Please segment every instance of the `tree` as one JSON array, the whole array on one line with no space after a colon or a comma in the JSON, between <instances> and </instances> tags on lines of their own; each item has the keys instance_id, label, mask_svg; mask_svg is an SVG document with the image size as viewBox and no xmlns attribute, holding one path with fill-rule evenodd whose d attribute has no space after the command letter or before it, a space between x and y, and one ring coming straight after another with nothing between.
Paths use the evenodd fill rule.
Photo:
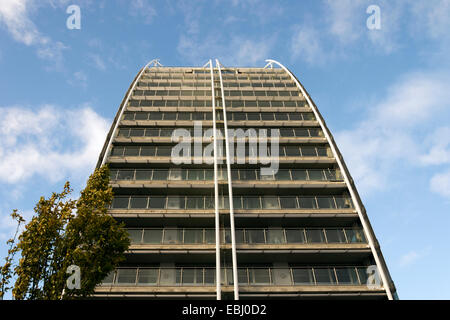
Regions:
<instances>
[{"instance_id":1,"label":"tree","mask_svg":"<svg viewBox=\"0 0 450 320\"><path fill-rule=\"evenodd\" d=\"M109 170L106 165L95 171L89 178L86 188L82 191L79 200L66 199L71 192L68 181L61 193L53 193L49 199L41 198L34 210L36 214L26 226L24 231L19 237L17 249L21 254L21 258L15 270L17 277L13 291L15 299L69 299L79 297L87 297L93 293L95 288L124 258L124 253L130 243L128 234L121 224L107 214L107 208L110 204L113 196L109 181ZM71 275L66 272L71 264L79 267L81 271L81 288L71 290L65 289L67 278Z\"/></svg>"},{"instance_id":2,"label":"tree","mask_svg":"<svg viewBox=\"0 0 450 320\"><path fill-rule=\"evenodd\" d=\"M19 210L14 209L10 216L17 222L16 230L13 237L7 241L8 251L7 255L5 259L5 263L0 269L0 300L3 300L4 295L8 290L13 289L9 285L13 273L12 266L14 262L14 258L18 250L16 243L17 236L20 229L21 224L25 222L22 216L17 212Z\"/></svg>"}]
</instances>

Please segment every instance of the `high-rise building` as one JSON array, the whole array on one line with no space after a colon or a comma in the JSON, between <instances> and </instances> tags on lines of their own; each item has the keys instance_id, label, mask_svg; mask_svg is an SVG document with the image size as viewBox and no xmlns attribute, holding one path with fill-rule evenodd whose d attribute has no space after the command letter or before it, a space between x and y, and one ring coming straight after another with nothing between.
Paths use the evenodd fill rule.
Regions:
<instances>
[{"instance_id":1,"label":"high-rise building","mask_svg":"<svg viewBox=\"0 0 450 320\"><path fill-rule=\"evenodd\" d=\"M97 287L95 296L107 298L191 298L195 299L296 298L351 298L396 299L396 291L365 210L348 170L332 136L316 106L296 77L283 65L270 59L264 68L223 67L218 60L210 61L203 67L163 67L158 60L154 60L138 72L123 100L108 135L97 165L109 164L112 186L115 196L109 212L116 219L125 223L132 241L126 260Z\"/></svg>"}]
</instances>

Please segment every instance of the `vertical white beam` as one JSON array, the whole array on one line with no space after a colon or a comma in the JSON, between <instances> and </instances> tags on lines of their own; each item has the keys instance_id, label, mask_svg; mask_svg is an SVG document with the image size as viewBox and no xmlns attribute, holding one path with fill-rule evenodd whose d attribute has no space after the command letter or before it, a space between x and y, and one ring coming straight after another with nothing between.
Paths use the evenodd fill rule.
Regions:
<instances>
[{"instance_id":1,"label":"vertical white beam","mask_svg":"<svg viewBox=\"0 0 450 320\"><path fill-rule=\"evenodd\" d=\"M220 64L217 58L216 60L216 66L217 66L220 79L221 90L224 127L225 140L226 150L226 161L228 181L229 208L230 212L230 225L232 248L232 263L233 273L234 295L234 300L239 300L239 289L238 285L237 264L236 244L235 229L234 211L231 172L230 157L228 135L226 108L223 83Z\"/></svg>"},{"instance_id":2,"label":"vertical white beam","mask_svg":"<svg viewBox=\"0 0 450 320\"><path fill-rule=\"evenodd\" d=\"M303 87L291 72L282 64L269 58L266 62L279 65L285 72L287 72L300 90L307 101L321 127L342 173L356 210L360 219L371 249L373 255L382 279L387 295L390 300L393 300L393 296L390 287L385 271L382 265L377 251L375 247L372 232L369 232L369 225L364 216L355 192L340 158L337 151L336 146L333 142L327 129L317 109L306 93Z\"/></svg>"},{"instance_id":3,"label":"vertical white beam","mask_svg":"<svg viewBox=\"0 0 450 320\"><path fill-rule=\"evenodd\" d=\"M157 63L160 67L159 59L153 59L143 67L128 93L123 105L120 111L120 113L116 123L115 124L113 131L109 139L108 144L102 159L101 165L102 167L105 163L110 151L111 146L116 134L117 129L121 120L122 116L124 112L127 107L128 102L131 96L132 95L137 83L139 82L142 75L148 67L149 67L152 63L154 67Z\"/></svg>"},{"instance_id":4,"label":"vertical white beam","mask_svg":"<svg viewBox=\"0 0 450 320\"><path fill-rule=\"evenodd\" d=\"M215 204L215 226L216 248L216 286L217 300L221 300L221 276L220 253L220 226L219 203L218 178L217 157L217 144L216 121L215 96L214 79L213 67L212 60L209 60L211 78L212 102L213 128L214 150L214 182Z\"/></svg>"}]
</instances>

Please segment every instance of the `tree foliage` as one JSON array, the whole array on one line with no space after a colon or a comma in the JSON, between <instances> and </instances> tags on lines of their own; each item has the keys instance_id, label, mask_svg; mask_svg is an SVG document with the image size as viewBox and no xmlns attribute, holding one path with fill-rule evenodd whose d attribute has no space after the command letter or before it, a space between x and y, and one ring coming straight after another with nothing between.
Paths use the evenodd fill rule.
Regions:
<instances>
[{"instance_id":1,"label":"tree foliage","mask_svg":"<svg viewBox=\"0 0 450 320\"><path fill-rule=\"evenodd\" d=\"M36 214L26 226L19 238L17 249L21 254L21 258L15 269L17 277L13 291L15 299L69 299L79 297L86 297L92 294L95 288L124 258L124 253L130 243L128 234L121 224L107 214L107 208L110 204L113 196L109 181L109 171L106 165L95 171L90 177L78 200L67 199L71 192L70 185L66 183L61 193L53 193L49 200L41 197L34 210ZM81 289L67 290L66 285L66 279L71 275L65 272L71 264L79 267L81 271Z\"/></svg>"}]
</instances>

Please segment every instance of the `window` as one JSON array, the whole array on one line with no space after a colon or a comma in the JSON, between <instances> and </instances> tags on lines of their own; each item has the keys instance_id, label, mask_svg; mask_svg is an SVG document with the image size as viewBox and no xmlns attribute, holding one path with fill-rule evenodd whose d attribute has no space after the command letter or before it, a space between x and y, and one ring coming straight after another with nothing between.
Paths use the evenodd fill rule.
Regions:
<instances>
[{"instance_id":1,"label":"window","mask_svg":"<svg viewBox=\"0 0 450 320\"><path fill-rule=\"evenodd\" d=\"M256 180L256 171L254 170L240 170L240 180Z\"/></svg>"},{"instance_id":2,"label":"window","mask_svg":"<svg viewBox=\"0 0 450 320\"><path fill-rule=\"evenodd\" d=\"M279 244L286 243L284 236L283 230L281 229L273 229L269 228L266 233L267 237L267 243L274 244Z\"/></svg>"},{"instance_id":3,"label":"window","mask_svg":"<svg viewBox=\"0 0 450 320\"><path fill-rule=\"evenodd\" d=\"M120 180L133 180L134 174L134 170L119 170L117 179Z\"/></svg>"},{"instance_id":4,"label":"window","mask_svg":"<svg viewBox=\"0 0 450 320\"><path fill-rule=\"evenodd\" d=\"M294 130L296 138L297 137L309 137L309 134L307 129L301 128L295 128Z\"/></svg>"},{"instance_id":5,"label":"window","mask_svg":"<svg viewBox=\"0 0 450 320\"><path fill-rule=\"evenodd\" d=\"M162 234L163 230L161 229L146 229L144 230L143 243L150 244L160 244L162 239Z\"/></svg>"},{"instance_id":6,"label":"window","mask_svg":"<svg viewBox=\"0 0 450 320\"><path fill-rule=\"evenodd\" d=\"M116 282L119 284L135 284L136 282L136 275L137 269L118 269L117 272L117 278Z\"/></svg>"},{"instance_id":7,"label":"window","mask_svg":"<svg viewBox=\"0 0 450 320\"><path fill-rule=\"evenodd\" d=\"M152 146L143 146L141 149L141 156L154 156L156 151L156 147Z\"/></svg>"},{"instance_id":8,"label":"window","mask_svg":"<svg viewBox=\"0 0 450 320\"><path fill-rule=\"evenodd\" d=\"M170 170L169 180L186 180L187 170L184 170L180 168L175 168Z\"/></svg>"},{"instance_id":9,"label":"window","mask_svg":"<svg viewBox=\"0 0 450 320\"><path fill-rule=\"evenodd\" d=\"M353 208L352 201L350 198L339 196L335 196L335 198L337 206L338 209Z\"/></svg>"},{"instance_id":10,"label":"window","mask_svg":"<svg viewBox=\"0 0 450 320\"><path fill-rule=\"evenodd\" d=\"M260 209L260 206L259 197L244 197L243 200L244 205L244 209Z\"/></svg>"},{"instance_id":11,"label":"window","mask_svg":"<svg viewBox=\"0 0 450 320\"><path fill-rule=\"evenodd\" d=\"M249 268L250 282L251 284L262 285L270 284L270 280L269 269L267 268L251 268L250 270Z\"/></svg>"},{"instance_id":12,"label":"window","mask_svg":"<svg viewBox=\"0 0 450 320\"><path fill-rule=\"evenodd\" d=\"M142 128L132 128L134 129L130 129L130 136L133 137L140 137L144 136L144 129Z\"/></svg>"},{"instance_id":13,"label":"window","mask_svg":"<svg viewBox=\"0 0 450 320\"><path fill-rule=\"evenodd\" d=\"M326 231L327 242L330 243L345 243L345 237L344 233L342 229L328 229L324 230Z\"/></svg>"},{"instance_id":14,"label":"window","mask_svg":"<svg viewBox=\"0 0 450 320\"><path fill-rule=\"evenodd\" d=\"M333 197L317 197L317 199L318 207L321 209L325 209L336 208Z\"/></svg>"},{"instance_id":15,"label":"window","mask_svg":"<svg viewBox=\"0 0 450 320\"><path fill-rule=\"evenodd\" d=\"M324 234L322 229L307 229L306 231L307 239L308 243L320 243L325 242Z\"/></svg>"},{"instance_id":16,"label":"window","mask_svg":"<svg viewBox=\"0 0 450 320\"><path fill-rule=\"evenodd\" d=\"M131 197L130 206L130 208L142 209L146 209L147 207L147 197Z\"/></svg>"},{"instance_id":17,"label":"window","mask_svg":"<svg viewBox=\"0 0 450 320\"><path fill-rule=\"evenodd\" d=\"M187 200L187 204L186 208L189 209L204 209L204 198L202 197L188 197Z\"/></svg>"},{"instance_id":18,"label":"window","mask_svg":"<svg viewBox=\"0 0 450 320\"><path fill-rule=\"evenodd\" d=\"M301 148L302 156L305 157L313 157L317 156L316 151L314 147L303 147Z\"/></svg>"},{"instance_id":19,"label":"window","mask_svg":"<svg viewBox=\"0 0 450 320\"><path fill-rule=\"evenodd\" d=\"M157 149L157 156L163 157L167 157L171 156L171 152L172 148L168 146L158 146Z\"/></svg>"},{"instance_id":20,"label":"window","mask_svg":"<svg viewBox=\"0 0 450 320\"><path fill-rule=\"evenodd\" d=\"M335 276L334 272L332 268L315 268L314 271L317 285L324 285L335 284L336 282Z\"/></svg>"},{"instance_id":21,"label":"window","mask_svg":"<svg viewBox=\"0 0 450 320\"><path fill-rule=\"evenodd\" d=\"M275 175L275 180L291 180L290 173L290 171L286 169L279 169L277 173Z\"/></svg>"},{"instance_id":22,"label":"window","mask_svg":"<svg viewBox=\"0 0 450 320\"><path fill-rule=\"evenodd\" d=\"M278 201L278 197L272 196L264 196L263 195L262 200L263 209L279 209L280 207Z\"/></svg>"},{"instance_id":23,"label":"window","mask_svg":"<svg viewBox=\"0 0 450 320\"><path fill-rule=\"evenodd\" d=\"M128 229L127 231L132 244L141 243L142 234L142 230L140 229Z\"/></svg>"},{"instance_id":24,"label":"window","mask_svg":"<svg viewBox=\"0 0 450 320\"><path fill-rule=\"evenodd\" d=\"M125 150L124 155L127 156L139 156L139 149L141 148L137 147L129 146L125 148Z\"/></svg>"},{"instance_id":25,"label":"window","mask_svg":"<svg viewBox=\"0 0 450 320\"><path fill-rule=\"evenodd\" d=\"M149 200L149 208L152 209L164 209L165 207L166 198L164 197L151 196Z\"/></svg>"},{"instance_id":26,"label":"window","mask_svg":"<svg viewBox=\"0 0 450 320\"><path fill-rule=\"evenodd\" d=\"M167 205L167 209L184 209L185 207L185 197L183 196L168 196Z\"/></svg>"},{"instance_id":27,"label":"window","mask_svg":"<svg viewBox=\"0 0 450 320\"><path fill-rule=\"evenodd\" d=\"M304 234L302 229L287 229L285 230L287 243L304 243L305 241Z\"/></svg>"},{"instance_id":28,"label":"window","mask_svg":"<svg viewBox=\"0 0 450 320\"><path fill-rule=\"evenodd\" d=\"M280 135L283 137L294 137L294 130L291 128L281 128L280 131Z\"/></svg>"},{"instance_id":29,"label":"window","mask_svg":"<svg viewBox=\"0 0 450 320\"><path fill-rule=\"evenodd\" d=\"M113 200L112 204L112 208L117 209L128 209L129 197L115 197Z\"/></svg>"},{"instance_id":30,"label":"window","mask_svg":"<svg viewBox=\"0 0 450 320\"><path fill-rule=\"evenodd\" d=\"M349 243L357 243L366 242L363 231L358 229L347 229L345 230L347 237L347 239Z\"/></svg>"},{"instance_id":31,"label":"window","mask_svg":"<svg viewBox=\"0 0 450 320\"><path fill-rule=\"evenodd\" d=\"M286 120L287 122L288 118L288 114L286 113L275 113L275 119L280 121L284 121Z\"/></svg>"},{"instance_id":32,"label":"window","mask_svg":"<svg viewBox=\"0 0 450 320\"><path fill-rule=\"evenodd\" d=\"M302 119L301 114L299 113L289 113L289 119L292 121L301 121ZM289 102L285 102L286 107L292 106L295 107L295 103L294 105L291 105L292 103ZM288 105L289 103L290 105Z\"/></svg>"},{"instance_id":33,"label":"window","mask_svg":"<svg viewBox=\"0 0 450 320\"><path fill-rule=\"evenodd\" d=\"M188 172L188 180L193 180L195 181L204 180L204 170L202 169L189 169Z\"/></svg>"},{"instance_id":34,"label":"window","mask_svg":"<svg viewBox=\"0 0 450 320\"><path fill-rule=\"evenodd\" d=\"M184 232L184 243L187 244L198 244L203 243L203 229L185 229Z\"/></svg>"},{"instance_id":35,"label":"window","mask_svg":"<svg viewBox=\"0 0 450 320\"><path fill-rule=\"evenodd\" d=\"M309 175L309 179L312 180L324 180L323 171L321 170L310 170L308 171Z\"/></svg>"},{"instance_id":36,"label":"window","mask_svg":"<svg viewBox=\"0 0 450 320\"><path fill-rule=\"evenodd\" d=\"M274 114L272 113L261 113L261 119L264 121L273 121L274 119Z\"/></svg>"},{"instance_id":37,"label":"window","mask_svg":"<svg viewBox=\"0 0 450 320\"><path fill-rule=\"evenodd\" d=\"M168 170L162 169L157 169L153 170L153 175L152 180L160 180L164 181L167 180L168 176Z\"/></svg>"},{"instance_id":38,"label":"window","mask_svg":"<svg viewBox=\"0 0 450 320\"><path fill-rule=\"evenodd\" d=\"M306 170L298 169L294 170L291 170L292 175L292 179L295 180L300 180L302 181L307 180L307 175Z\"/></svg>"},{"instance_id":39,"label":"window","mask_svg":"<svg viewBox=\"0 0 450 320\"><path fill-rule=\"evenodd\" d=\"M338 282L339 282L339 285L359 285L358 280L355 268L350 268L346 267L348 268L335 268Z\"/></svg>"},{"instance_id":40,"label":"window","mask_svg":"<svg viewBox=\"0 0 450 320\"><path fill-rule=\"evenodd\" d=\"M136 170L136 180L150 180L152 175L152 170Z\"/></svg>"},{"instance_id":41,"label":"window","mask_svg":"<svg viewBox=\"0 0 450 320\"><path fill-rule=\"evenodd\" d=\"M316 204L315 199L314 197L299 197L299 199L300 207L306 209L314 209L316 208Z\"/></svg>"},{"instance_id":42,"label":"window","mask_svg":"<svg viewBox=\"0 0 450 320\"><path fill-rule=\"evenodd\" d=\"M162 120L162 118L163 114L160 112L150 112L149 115L150 120Z\"/></svg>"},{"instance_id":43,"label":"window","mask_svg":"<svg viewBox=\"0 0 450 320\"><path fill-rule=\"evenodd\" d=\"M294 284L297 285L309 285L314 284L314 280L312 270L309 268L292 268L292 272Z\"/></svg>"},{"instance_id":44,"label":"window","mask_svg":"<svg viewBox=\"0 0 450 320\"><path fill-rule=\"evenodd\" d=\"M153 285L157 283L158 277L158 269L154 268L156 269L139 269L138 278L138 284L145 285L153 284Z\"/></svg>"},{"instance_id":45,"label":"window","mask_svg":"<svg viewBox=\"0 0 450 320\"><path fill-rule=\"evenodd\" d=\"M280 197L280 202L282 210L283 209L293 209L297 208L297 201L296 197Z\"/></svg>"},{"instance_id":46,"label":"window","mask_svg":"<svg viewBox=\"0 0 450 320\"><path fill-rule=\"evenodd\" d=\"M285 148L286 156L300 156L300 152L299 147L293 146L286 146Z\"/></svg>"}]
</instances>

